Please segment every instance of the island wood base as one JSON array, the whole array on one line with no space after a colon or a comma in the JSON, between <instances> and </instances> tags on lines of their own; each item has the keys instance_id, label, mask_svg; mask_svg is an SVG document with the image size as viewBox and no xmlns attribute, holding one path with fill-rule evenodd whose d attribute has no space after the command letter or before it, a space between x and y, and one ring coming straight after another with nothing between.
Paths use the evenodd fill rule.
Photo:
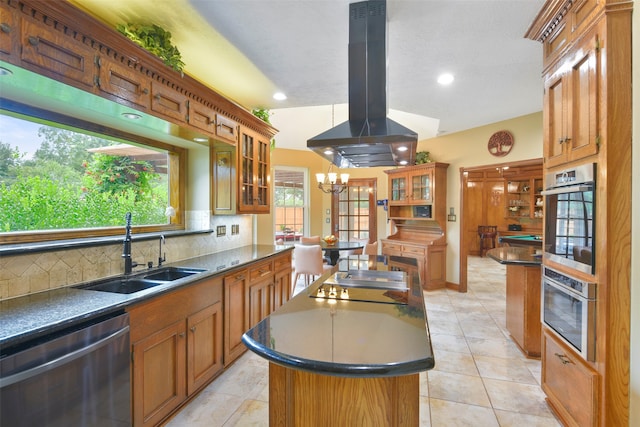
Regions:
<instances>
[{"instance_id":1,"label":"island wood base","mask_svg":"<svg viewBox=\"0 0 640 427\"><path fill-rule=\"evenodd\" d=\"M365 378L332 376L316 374L284 367L270 362L269 367L269 426L294 426L298 427L313 426L411 426L415 427L419 425L419 374L411 374L406 376Z\"/></svg>"},{"instance_id":2,"label":"island wood base","mask_svg":"<svg viewBox=\"0 0 640 427\"><path fill-rule=\"evenodd\" d=\"M541 334L542 328L540 314L541 284L541 267L521 265L507 264L506 269L506 326L514 341L528 358L539 358L541 353Z\"/></svg>"}]
</instances>

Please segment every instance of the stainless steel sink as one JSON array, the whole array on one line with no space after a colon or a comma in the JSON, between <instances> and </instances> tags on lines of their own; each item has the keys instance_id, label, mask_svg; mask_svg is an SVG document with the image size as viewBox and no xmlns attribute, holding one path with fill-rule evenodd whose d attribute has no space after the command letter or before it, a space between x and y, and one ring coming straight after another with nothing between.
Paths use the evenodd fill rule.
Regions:
<instances>
[{"instance_id":1,"label":"stainless steel sink","mask_svg":"<svg viewBox=\"0 0 640 427\"><path fill-rule=\"evenodd\" d=\"M78 288L82 289L116 293L125 294L129 294L137 292L167 283L167 282L154 281L134 278L130 278L128 279L120 279L110 280L105 282L80 286Z\"/></svg>"},{"instance_id":2,"label":"stainless steel sink","mask_svg":"<svg viewBox=\"0 0 640 427\"><path fill-rule=\"evenodd\" d=\"M108 279L103 281L81 285L75 288L81 289L126 294L130 294L181 279L206 271L207 270L198 269L171 267L166 267L150 273L142 273L132 277L121 277L113 279Z\"/></svg>"},{"instance_id":3,"label":"stainless steel sink","mask_svg":"<svg viewBox=\"0 0 640 427\"><path fill-rule=\"evenodd\" d=\"M168 267L153 273L144 276L144 280L160 281L165 282L172 281L180 279L194 275L206 271L199 269L189 269L173 267Z\"/></svg>"}]
</instances>

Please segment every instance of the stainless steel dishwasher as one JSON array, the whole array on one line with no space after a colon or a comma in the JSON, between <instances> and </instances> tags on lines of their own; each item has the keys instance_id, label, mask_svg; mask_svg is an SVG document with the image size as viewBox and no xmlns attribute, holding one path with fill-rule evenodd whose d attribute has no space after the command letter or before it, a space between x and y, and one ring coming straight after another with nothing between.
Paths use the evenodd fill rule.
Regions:
<instances>
[{"instance_id":1,"label":"stainless steel dishwasher","mask_svg":"<svg viewBox=\"0 0 640 427\"><path fill-rule=\"evenodd\" d=\"M89 426L131 426L129 319L125 312L116 315L96 319L15 348L3 349L0 358L0 426L46 426L50 427Z\"/></svg>"}]
</instances>

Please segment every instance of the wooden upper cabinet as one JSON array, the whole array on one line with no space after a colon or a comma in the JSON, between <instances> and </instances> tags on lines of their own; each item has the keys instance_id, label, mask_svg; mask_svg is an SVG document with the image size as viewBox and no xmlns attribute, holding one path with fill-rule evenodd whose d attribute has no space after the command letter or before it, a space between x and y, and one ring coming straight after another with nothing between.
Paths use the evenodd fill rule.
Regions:
<instances>
[{"instance_id":1,"label":"wooden upper cabinet","mask_svg":"<svg viewBox=\"0 0 640 427\"><path fill-rule=\"evenodd\" d=\"M415 205L421 205L433 202L432 192L433 194L433 169L429 168L419 168L414 170L406 169L401 169L399 173L393 173L391 170L386 172L390 174L389 183L390 188L389 201L389 205L404 205L408 204Z\"/></svg>"},{"instance_id":2,"label":"wooden upper cabinet","mask_svg":"<svg viewBox=\"0 0 640 427\"><path fill-rule=\"evenodd\" d=\"M47 76L76 86L80 85L89 88L94 86L94 65L96 50L58 31L27 19L23 19L21 27L21 61L35 67Z\"/></svg>"},{"instance_id":3,"label":"wooden upper cabinet","mask_svg":"<svg viewBox=\"0 0 640 427\"><path fill-rule=\"evenodd\" d=\"M119 102L133 105L146 111L150 106L150 82L140 73L124 64L109 59L101 56L97 61L98 69L98 76L96 83L100 91L112 96Z\"/></svg>"},{"instance_id":4,"label":"wooden upper cabinet","mask_svg":"<svg viewBox=\"0 0 640 427\"><path fill-rule=\"evenodd\" d=\"M545 67L549 66L562 57L573 42L577 41L584 32L595 20L604 7L605 0L589 0L571 1L566 0L562 1L558 1L545 12L549 12L551 17L555 11L556 18L552 19L548 28L543 30L536 26L548 22L542 18L537 22L529 29L528 36L537 31L543 34L543 62ZM541 18L540 14L537 18Z\"/></svg>"},{"instance_id":5,"label":"wooden upper cabinet","mask_svg":"<svg viewBox=\"0 0 640 427\"><path fill-rule=\"evenodd\" d=\"M598 32L594 31L573 49L565 62L545 79L543 118L545 131L544 152L546 167L552 167L597 154L599 141L598 118L598 98L599 94L598 71L600 64L600 41Z\"/></svg>"},{"instance_id":6,"label":"wooden upper cabinet","mask_svg":"<svg viewBox=\"0 0 640 427\"><path fill-rule=\"evenodd\" d=\"M218 139L222 141L230 143L234 145L238 145L238 130L239 130L237 122L221 114L216 114L215 129L215 134Z\"/></svg>"},{"instance_id":7,"label":"wooden upper cabinet","mask_svg":"<svg viewBox=\"0 0 640 427\"><path fill-rule=\"evenodd\" d=\"M192 100L188 102L188 115L187 120L189 124L201 130L206 131L208 135L213 137L216 141L226 143L235 146L238 144L238 123L222 114L218 113L213 109L199 102Z\"/></svg>"},{"instance_id":8,"label":"wooden upper cabinet","mask_svg":"<svg viewBox=\"0 0 640 427\"><path fill-rule=\"evenodd\" d=\"M240 135L240 145L238 155L238 213L268 213L270 210L270 193L269 189L270 179L270 143L269 139L257 133L242 127Z\"/></svg>"},{"instance_id":9,"label":"wooden upper cabinet","mask_svg":"<svg viewBox=\"0 0 640 427\"><path fill-rule=\"evenodd\" d=\"M151 110L169 118L175 122L182 123L187 121L187 105L188 97L182 93L175 90L167 86L160 82L152 81L151 84Z\"/></svg>"},{"instance_id":10,"label":"wooden upper cabinet","mask_svg":"<svg viewBox=\"0 0 640 427\"><path fill-rule=\"evenodd\" d=\"M10 56L14 55L17 50L18 24L18 20L15 15L11 10L0 7L0 59L6 59Z\"/></svg>"}]
</instances>

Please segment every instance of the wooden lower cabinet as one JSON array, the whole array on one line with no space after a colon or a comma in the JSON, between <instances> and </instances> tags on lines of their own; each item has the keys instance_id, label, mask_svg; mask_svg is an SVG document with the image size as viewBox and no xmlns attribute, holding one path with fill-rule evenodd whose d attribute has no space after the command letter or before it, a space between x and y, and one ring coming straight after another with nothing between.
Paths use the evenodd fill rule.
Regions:
<instances>
[{"instance_id":1,"label":"wooden lower cabinet","mask_svg":"<svg viewBox=\"0 0 640 427\"><path fill-rule=\"evenodd\" d=\"M222 368L222 278L212 278L144 302L129 309L132 350L132 378L133 418L135 426L150 426L158 424L180 406L187 398L208 383Z\"/></svg>"},{"instance_id":2,"label":"wooden lower cabinet","mask_svg":"<svg viewBox=\"0 0 640 427\"><path fill-rule=\"evenodd\" d=\"M506 268L506 326L515 342L527 357L540 357L541 339L540 301L541 297L541 266L526 266L509 264Z\"/></svg>"},{"instance_id":3,"label":"wooden lower cabinet","mask_svg":"<svg viewBox=\"0 0 640 427\"><path fill-rule=\"evenodd\" d=\"M246 348L241 340L242 336L247 329L248 331L249 320L248 316L249 312L246 306L248 301L246 294L248 288L247 284L248 280L248 269L242 269L229 274L224 277L224 365L227 366L245 352Z\"/></svg>"},{"instance_id":4,"label":"wooden lower cabinet","mask_svg":"<svg viewBox=\"0 0 640 427\"><path fill-rule=\"evenodd\" d=\"M579 356L558 339L552 332L544 328L542 346L542 372L541 377L543 390L547 396L547 402L566 427L588 427L598 425L598 399L600 384L600 376Z\"/></svg>"},{"instance_id":5,"label":"wooden lower cabinet","mask_svg":"<svg viewBox=\"0 0 640 427\"><path fill-rule=\"evenodd\" d=\"M179 321L134 344L133 345L133 400L134 404L133 417L135 426L155 425L169 414L181 403L186 399L186 382L185 369L186 351L185 326L184 321Z\"/></svg>"},{"instance_id":6,"label":"wooden lower cabinet","mask_svg":"<svg viewBox=\"0 0 640 427\"><path fill-rule=\"evenodd\" d=\"M446 244L430 244L390 239L382 239L382 255L401 256L417 259L418 266L423 289L428 290L440 289L446 286Z\"/></svg>"},{"instance_id":7,"label":"wooden lower cabinet","mask_svg":"<svg viewBox=\"0 0 640 427\"><path fill-rule=\"evenodd\" d=\"M192 396L198 392L226 367L247 350L241 340L243 333L291 298L291 252L289 251L220 276L210 278L138 304L129 309L132 350L132 386L134 426L154 426L163 422Z\"/></svg>"},{"instance_id":8,"label":"wooden lower cabinet","mask_svg":"<svg viewBox=\"0 0 640 427\"><path fill-rule=\"evenodd\" d=\"M187 318L187 394L192 394L206 384L217 373L223 368L223 347L222 343L223 321L222 302L220 301Z\"/></svg>"}]
</instances>

